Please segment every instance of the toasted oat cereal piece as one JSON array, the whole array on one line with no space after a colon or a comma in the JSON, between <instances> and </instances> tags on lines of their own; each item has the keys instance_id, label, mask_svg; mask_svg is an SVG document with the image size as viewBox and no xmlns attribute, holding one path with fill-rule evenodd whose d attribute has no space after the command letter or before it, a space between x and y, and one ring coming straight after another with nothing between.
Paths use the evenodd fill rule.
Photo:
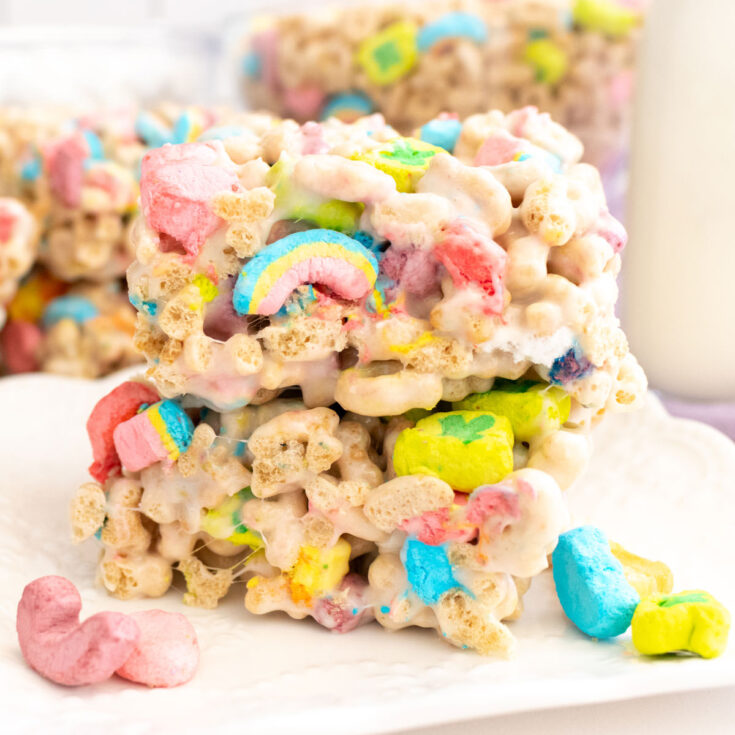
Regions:
<instances>
[{"instance_id":1,"label":"toasted oat cereal piece","mask_svg":"<svg viewBox=\"0 0 735 735\"><path fill-rule=\"evenodd\" d=\"M70 517L72 529L72 538L75 543L79 543L90 537L101 528L105 520L106 497L100 484L96 482L87 482L80 486L75 495L70 506Z\"/></svg>"},{"instance_id":2,"label":"toasted oat cereal piece","mask_svg":"<svg viewBox=\"0 0 735 735\"><path fill-rule=\"evenodd\" d=\"M209 570L197 557L190 557L179 561L177 568L183 573L186 581L187 591L183 599L185 604L208 609L215 609L219 602L227 593L233 582L233 577L231 569L223 569Z\"/></svg>"},{"instance_id":3,"label":"toasted oat cereal piece","mask_svg":"<svg viewBox=\"0 0 735 735\"><path fill-rule=\"evenodd\" d=\"M454 494L451 487L440 479L426 475L406 475L389 481L371 490L365 501L365 514L380 530L391 531L397 527L405 520L421 515L426 512L445 507L451 504Z\"/></svg>"}]
</instances>

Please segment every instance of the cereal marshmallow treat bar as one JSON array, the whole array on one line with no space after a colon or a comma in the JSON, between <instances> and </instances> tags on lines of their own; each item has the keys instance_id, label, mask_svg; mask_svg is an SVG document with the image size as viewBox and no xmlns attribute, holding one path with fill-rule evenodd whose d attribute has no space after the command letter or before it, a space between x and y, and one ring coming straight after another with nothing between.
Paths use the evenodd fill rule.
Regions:
<instances>
[{"instance_id":1,"label":"cereal marshmallow treat bar","mask_svg":"<svg viewBox=\"0 0 735 735\"><path fill-rule=\"evenodd\" d=\"M244 94L249 103L301 121L338 116L345 120L378 111L404 134L445 110L451 110L463 118L495 108L507 111L533 104L575 133L584 142L587 159L600 169L609 191L617 191L619 175L625 167L637 46L645 0L430 0L399 2L392 0L363 1L354 4L326 3L318 10L275 13L254 19L243 43L240 60Z\"/></svg>"},{"instance_id":2,"label":"cereal marshmallow treat bar","mask_svg":"<svg viewBox=\"0 0 735 735\"><path fill-rule=\"evenodd\" d=\"M455 645L505 656L514 644L505 622L520 614L522 596L569 524L563 492L582 471L589 453L588 427L606 412L634 408L647 386L613 313L624 230L608 213L596 169L580 162L582 144L547 116L528 109L507 116L495 111L458 127L450 117L436 120L445 147L400 136L377 115L350 124L271 122L259 136L159 148L144 158L141 181L142 216L135 228L136 261L128 271L131 299L139 310L136 341L148 360L147 380L125 382L100 401L87 422L95 460L71 507L75 541L97 535L102 546L98 578L111 593L123 598L164 594L176 569L185 576L187 603L213 608L236 582L245 582L245 607L254 614L283 610L295 618L310 617L341 633L373 618L390 630L413 625L434 628Z\"/></svg>"},{"instance_id":3,"label":"cereal marshmallow treat bar","mask_svg":"<svg viewBox=\"0 0 735 735\"><path fill-rule=\"evenodd\" d=\"M20 280L31 267L37 251L37 228L34 218L25 206L19 200L9 197L0 197L0 326L1 328L6 318L5 307L16 293Z\"/></svg>"},{"instance_id":4,"label":"cereal marshmallow treat bar","mask_svg":"<svg viewBox=\"0 0 735 735\"><path fill-rule=\"evenodd\" d=\"M130 226L138 210L140 162L146 150L170 143L180 143L210 136L238 134L240 148L247 148L250 125L259 131L271 118L260 115L227 116L227 127L212 127L225 112L166 104L150 109L127 108L78 114L60 109L0 109L0 191L17 196L37 217L42 248L33 250L37 266L8 305L12 292L0 296L8 311L8 322L0 336L2 371L11 373L41 370L92 378L141 360L133 345L135 314L120 281L134 256L130 243Z\"/></svg>"}]
</instances>

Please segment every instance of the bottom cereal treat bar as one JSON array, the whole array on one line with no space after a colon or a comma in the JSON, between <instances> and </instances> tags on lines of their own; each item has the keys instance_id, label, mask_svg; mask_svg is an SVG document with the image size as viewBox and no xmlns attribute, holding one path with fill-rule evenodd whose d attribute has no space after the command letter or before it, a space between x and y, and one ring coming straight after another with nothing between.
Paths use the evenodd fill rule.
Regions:
<instances>
[{"instance_id":1,"label":"bottom cereal treat bar","mask_svg":"<svg viewBox=\"0 0 735 735\"><path fill-rule=\"evenodd\" d=\"M141 360L134 348L135 314L119 281L98 284L84 283L68 284L58 280L39 266L24 280L7 308L8 319L0 335L0 366L5 373L24 373L38 370L77 377L96 378Z\"/></svg>"},{"instance_id":2,"label":"bottom cereal treat bar","mask_svg":"<svg viewBox=\"0 0 735 735\"><path fill-rule=\"evenodd\" d=\"M239 590L247 610L258 615L282 609L295 619L310 616L326 628L343 633L373 619L390 630L413 625L434 628L452 644L488 654L508 655L515 641L503 621L518 617L530 579L545 569L558 537L569 525L561 488L585 462L587 438L566 427L570 398L554 388L500 381L497 389L469 395L454 406L445 401L435 410L390 417L366 417L322 407L307 409L299 396L219 413L188 400L164 399L148 383L128 381L98 402L87 425L94 456L90 481L79 488L70 507L74 541L95 537L101 545L98 579L111 594L121 598L162 595L171 585L174 570L185 576L185 603L212 609L231 588Z\"/></svg>"}]
</instances>

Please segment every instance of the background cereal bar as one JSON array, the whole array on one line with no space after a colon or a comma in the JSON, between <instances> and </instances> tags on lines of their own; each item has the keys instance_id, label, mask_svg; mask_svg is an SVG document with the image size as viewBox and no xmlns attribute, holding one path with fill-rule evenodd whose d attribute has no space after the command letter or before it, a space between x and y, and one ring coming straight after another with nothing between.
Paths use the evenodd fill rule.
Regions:
<instances>
[{"instance_id":1,"label":"background cereal bar","mask_svg":"<svg viewBox=\"0 0 735 735\"><path fill-rule=\"evenodd\" d=\"M122 277L133 258L129 232L138 206L140 163L145 150L208 136L237 133L239 148L233 147L232 156L248 155L250 125L260 131L268 116L236 115L223 111L161 103L152 109L132 108L73 113L63 109L6 108L0 112L0 190L17 197L36 217L38 236L27 243L32 257L22 262L11 257L11 247L5 246L5 262L15 270L14 288L7 287L0 296L10 318L0 337L0 354L4 371L12 373L40 370L82 377L94 378L141 360L133 345L135 313L128 300ZM35 261L36 267L17 288L19 278L27 273Z\"/></svg>"},{"instance_id":2,"label":"background cereal bar","mask_svg":"<svg viewBox=\"0 0 735 735\"><path fill-rule=\"evenodd\" d=\"M377 110L404 134L442 112L451 112L463 118L493 107L507 112L526 105L535 105L577 134L584 143L588 160L600 168L611 195L619 196L619 175L625 168L635 50L641 18L640 3L615 0L432 0L419 3L364 3L343 8L327 3L322 11L255 19L244 43L241 62L244 95L250 104L302 121L337 116L346 121Z\"/></svg>"}]
</instances>

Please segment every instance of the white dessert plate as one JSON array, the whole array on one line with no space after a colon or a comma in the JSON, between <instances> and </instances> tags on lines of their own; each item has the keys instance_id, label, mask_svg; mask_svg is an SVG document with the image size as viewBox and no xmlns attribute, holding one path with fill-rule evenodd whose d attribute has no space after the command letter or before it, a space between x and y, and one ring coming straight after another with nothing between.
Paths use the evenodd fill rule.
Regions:
<instances>
[{"instance_id":1,"label":"white dessert plate","mask_svg":"<svg viewBox=\"0 0 735 735\"><path fill-rule=\"evenodd\" d=\"M411 630L391 634L372 624L340 637L308 621L295 622L282 615L255 617L244 611L242 588L235 590L215 612L184 607L179 588L162 599L121 602L109 597L94 585L95 543L75 547L69 542L67 503L91 459L83 425L95 401L120 381L120 374L95 383L37 375L0 380L1 425L0 554L3 569L0 590L0 706L4 733L52 731L56 733L105 732L135 735L171 732L356 734L385 732L507 713L735 684L735 642L721 658L707 661L692 657L643 658L634 652L628 635L606 643L587 639L573 628L560 610L548 571L533 583L522 619L510 625L520 644L513 661L488 660L446 645L434 632ZM595 432L595 456L587 473L568 495L576 522L595 522L631 551L666 561L674 571L676 589L706 588L731 607L735 606L733 524L735 517L735 444L714 430L698 423L671 418L651 395L637 414L609 417ZM25 584L47 573L67 576L79 587L84 601L83 617L105 609L129 611L154 607L186 613L197 629L202 653L200 669L191 684L172 690L151 690L117 679L85 688L61 688L42 679L24 664L15 637L15 609Z\"/></svg>"}]
</instances>

